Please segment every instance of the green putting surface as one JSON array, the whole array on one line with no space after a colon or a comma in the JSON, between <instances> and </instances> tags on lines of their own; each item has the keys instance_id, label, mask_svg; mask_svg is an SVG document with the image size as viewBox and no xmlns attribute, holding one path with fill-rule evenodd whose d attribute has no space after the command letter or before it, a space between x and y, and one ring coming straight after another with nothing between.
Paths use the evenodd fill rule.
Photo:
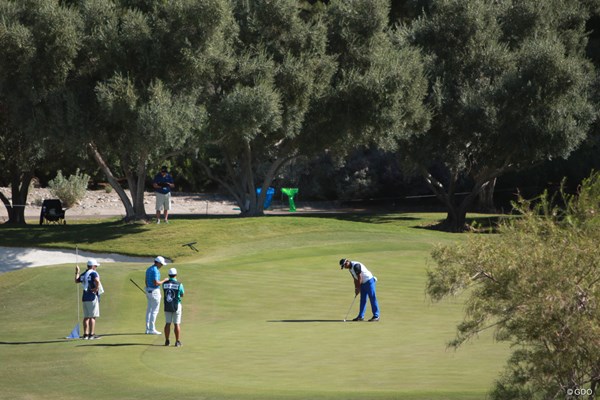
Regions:
<instances>
[{"instance_id":1,"label":"green putting surface","mask_svg":"<svg viewBox=\"0 0 600 400\"><path fill-rule=\"evenodd\" d=\"M422 216L393 215L386 218L357 218L353 220L336 218L278 217L247 219L180 219L163 231L154 226L123 233L121 239L130 245L129 253L135 253L136 235L144 241L154 240L166 249L192 236L198 239L200 252L177 258L174 263L186 290L183 305L182 348L164 347L164 336L144 335L145 296L129 281L143 282L146 264L105 264L98 268L106 292L102 299L96 334L103 336L97 341L65 340L76 322L77 302L72 265L33 268L0 275L0 359L5 370L0 377L1 399L78 399L91 391L95 399L129 399L173 397L184 399L482 399L502 369L508 352L506 346L494 342L489 332L457 351L445 348L462 316L462 298L433 305L424 293L426 268L431 262L428 254L435 243L462 240L461 236L421 229ZM381 322L342 322L355 294L350 273L339 269L338 260L344 256L365 263L378 278L377 292L381 310ZM348 317L357 316L358 298ZM161 310L156 325L162 327L165 320ZM98 244L96 251L110 250ZM368 305L366 317L372 316Z\"/></svg>"}]
</instances>

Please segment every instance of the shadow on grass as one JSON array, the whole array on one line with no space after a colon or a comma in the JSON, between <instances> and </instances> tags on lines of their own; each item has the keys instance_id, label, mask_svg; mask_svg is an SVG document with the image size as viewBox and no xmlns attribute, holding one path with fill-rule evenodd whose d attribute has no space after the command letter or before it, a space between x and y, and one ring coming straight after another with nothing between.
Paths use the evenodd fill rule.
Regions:
<instances>
[{"instance_id":1,"label":"shadow on grass","mask_svg":"<svg viewBox=\"0 0 600 400\"><path fill-rule=\"evenodd\" d=\"M384 224L415 221L419 220L419 218L408 216L402 214L384 213L370 213L343 213L321 214L302 214L305 216L309 216L315 218L335 219L350 222L356 222L372 224Z\"/></svg>"},{"instance_id":2,"label":"shadow on grass","mask_svg":"<svg viewBox=\"0 0 600 400\"><path fill-rule=\"evenodd\" d=\"M71 341L70 339L61 339L59 340L35 341L28 341L12 342L8 342L2 341L1 340L0 345L27 345L44 344L65 343L67 343Z\"/></svg>"},{"instance_id":3,"label":"shadow on grass","mask_svg":"<svg viewBox=\"0 0 600 400\"><path fill-rule=\"evenodd\" d=\"M135 223L125 223L121 220L97 221L86 223L81 223L69 225L20 225L0 224L0 242L3 246L12 247L21 247L25 242L29 247L53 242L92 243L109 240L116 239L124 235L133 234L144 231L142 228L145 224Z\"/></svg>"},{"instance_id":4,"label":"shadow on grass","mask_svg":"<svg viewBox=\"0 0 600 400\"><path fill-rule=\"evenodd\" d=\"M120 336L148 336L144 333L107 333L109 334L103 334L99 336L101 337Z\"/></svg>"},{"instance_id":5,"label":"shadow on grass","mask_svg":"<svg viewBox=\"0 0 600 400\"><path fill-rule=\"evenodd\" d=\"M251 218L270 218L274 217L281 218L312 218L333 219L352 222L358 222L376 224L380 224L411 221L416 221L420 218L407 216L400 213L355 212L304 212L300 213L280 214L267 214L263 216L251 217L245 217L238 215L187 215L171 216L169 220L189 220L187 221L214 219L228 219Z\"/></svg>"},{"instance_id":6,"label":"shadow on grass","mask_svg":"<svg viewBox=\"0 0 600 400\"><path fill-rule=\"evenodd\" d=\"M500 224L510 216L500 215L491 215L489 216L467 217L465 221L466 228L464 232L480 233L489 234L498 233ZM415 228L446 232L451 232L448 223L444 220L427 225L414 226ZM458 233L464 233L462 232L455 232Z\"/></svg>"},{"instance_id":7,"label":"shadow on grass","mask_svg":"<svg viewBox=\"0 0 600 400\"><path fill-rule=\"evenodd\" d=\"M164 347L166 346L157 344L137 343L98 343L95 341L90 342L83 344L78 345L77 347L120 347L137 346L154 347L152 346L160 347Z\"/></svg>"},{"instance_id":8,"label":"shadow on grass","mask_svg":"<svg viewBox=\"0 0 600 400\"><path fill-rule=\"evenodd\" d=\"M126 343L107 343L97 342L97 340L101 340L103 338L115 336L153 336L143 333L109 333L100 335L97 339L83 343L76 347L96 346L101 347L116 347L139 346L153 346L164 347L164 345L157 344L139 343L134 343L130 342Z\"/></svg>"},{"instance_id":9,"label":"shadow on grass","mask_svg":"<svg viewBox=\"0 0 600 400\"><path fill-rule=\"evenodd\" d=\"M273 323L326 323L345 322L342 320L333 320L313 319L306 319L304 320L269 320L266 322Z\"/></svg>"},{"instance_id":10,"label":"shadow on grass","mask_svg":"<svg viewBox=\"0 0 600 400\"><path fill-rule=\"evenodd\" d=\"M12 342L4 341L0 341L0 345L27 345L42 344L65 343L69 343L75 341L81 341L85 339L81 338L77 339L65 338L60 338L55 340L35 341L18 341ZM117 336L147 336L143 333L110 333L99 336L98 340L104 337ZM115 344L113 346L128 345L146 345L137 343L135 344ZM114 344L105 344L111 346ZM85 341L89 344L90 342Z\"/></svg>"}]
</instances>

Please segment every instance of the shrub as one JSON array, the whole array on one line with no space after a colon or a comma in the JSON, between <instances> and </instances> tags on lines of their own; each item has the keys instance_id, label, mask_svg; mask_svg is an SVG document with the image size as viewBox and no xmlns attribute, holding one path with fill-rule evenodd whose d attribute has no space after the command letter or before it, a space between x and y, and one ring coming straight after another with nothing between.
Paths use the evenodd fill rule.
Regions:
<instances>
[{"instance_id":1,"label":"shrub","mask_svg":"<svg viewBox=\"0 0 600 400\"><path fill-rule=\"evenodd\" d=\"M64 177L61 171L59 170L56 177L48 183L50 192L63 203L63 207L67 208L71 207L84 198L86 193L87 188L90 177L84 173L79 174L81 170L77 169L76 173L68 177L68 179Z\"/></svg>"},{"instance_id":2,"label":"shrub","mask_svg":"<svg viewBox=\"0 0 600 400\"><path fill-rule=\"evenodd\" d=\"M582 393L592 399L600 386L600 254L598 247L600 238L600 173L595 173L583 181L576 195L568 195L561 191L561 199L555 199L546 193L533 201L520 200L515 206L521 217L508 219L500 226L500 235L471 235L465 243L437 247L432 256L438 266L428 272L427 293L434 301L467 290L467 296L464 321L457 326L457 336L450 344L456 347L487 329L494 328L497 340L510 342L513 352L490 397L497 400L583 398Z\"/></svg>"}]
</instances>

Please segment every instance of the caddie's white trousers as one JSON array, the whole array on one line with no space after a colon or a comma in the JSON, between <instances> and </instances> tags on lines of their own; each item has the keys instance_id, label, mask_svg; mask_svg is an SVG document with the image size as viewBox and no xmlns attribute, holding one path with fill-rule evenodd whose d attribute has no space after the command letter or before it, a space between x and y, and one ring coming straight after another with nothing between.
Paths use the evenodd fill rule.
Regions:
<instances>
[{"instance_id":1,"label":"caddie's white trousers","mask_svg":"<svg viewBox=\"0 0 600 400\"><path fill-rule=\"evenodd\" d=\"M156 327L155 324L157 316L159 312L161 297L160 288L154 289L146 288L147 301L146 322L146 333L151 333L156 331Z\"/></svg>"}]
</instances>

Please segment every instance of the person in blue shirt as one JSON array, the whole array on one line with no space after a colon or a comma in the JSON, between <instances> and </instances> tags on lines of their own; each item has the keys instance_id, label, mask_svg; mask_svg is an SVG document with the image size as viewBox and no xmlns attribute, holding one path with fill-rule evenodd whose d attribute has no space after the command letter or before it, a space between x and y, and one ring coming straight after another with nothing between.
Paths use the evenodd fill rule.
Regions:
<instances>
[{"instance_id":1,"label":"person in blue shirt","mask_svg":"<svg viewBox=\"0 0 600 400\"><path fill-rule=\"evenodd\" d=\"M169 210L171 209L171 191L174 187L174 182L173 177L169 174L167 166L163 166L158 174L154 177L153 184L153 188L155 189L156 201L156 223L160 224L160 214L164 209L164 219L165 223L168 223Z\"/></svg>"},{"instance_id":2,"label":"person in blue shirt","mask_svg":"<svg viewBox=\"0 0 600 400\"><path fill-rule=\"evenodd\" d=\"M99 338L95 334L96 318L100 317L100 309L99 305L100 299L100 295L103 292L99 274L95 271L100 264L94 259L89 259L87 262L87 271L81 275L79 265L76 266L75 283L81 283L83 287L83 293L82 297L84 320L83 319L84 331L83 339L87 340L91 340Z\"/></svg>"},{"instance_id":3,"label":"person in blue shirt","mask_svg":"<svg viewBox=\"0 0 600 400\"><path fill-rule=\"evenodd\" d=\"M155 325L160 306L161 297L160 286L165 282L169 280L167 279L161 280L159 268L167 264L163 256L157 256L154 261L153 265L147 268L146 272L145 281L147 299L146 322L146 334L152 334L159 335L162 333L157 330Z\"/></svg>"},{"instance_id":4,"label":"person in blue shirt","mask_svg":"<svg viewBox=\"0 0 600 400\"><path fill-rule=\"evenodd\" d=\"M355 295L360 294L360 300L359 315L352 321L364 321L364 317L366 310L366 302L368 297L371 304L371 309L374 316L368 321L373 322L379 321L380 317L380 312L376 294L376 286L377 278L368 270L364 264L344 258L339 261L340 269L349 269L354 281L355 289Z\"/></svg>"},{"instance_id":5,"label":"person in blue shirt","mask_svg":"<svg viewBox=\"0 0 600 400\"><path fill-rule=\"evenodd\" d=\"M180 327L182 314L182 308L181 299L184 295L184 289L183 284L176 279L177 275L177 270L174 268L170 268L168 272L169 278L167 282L163 283L164 299L165 325L164 329L165 335L165 346L169 346L170 342L170 326L172 322L174 325L174 332L176 340L175 347L181 347L180 335L181 329Z\"/></svg>"}]
</instances>

